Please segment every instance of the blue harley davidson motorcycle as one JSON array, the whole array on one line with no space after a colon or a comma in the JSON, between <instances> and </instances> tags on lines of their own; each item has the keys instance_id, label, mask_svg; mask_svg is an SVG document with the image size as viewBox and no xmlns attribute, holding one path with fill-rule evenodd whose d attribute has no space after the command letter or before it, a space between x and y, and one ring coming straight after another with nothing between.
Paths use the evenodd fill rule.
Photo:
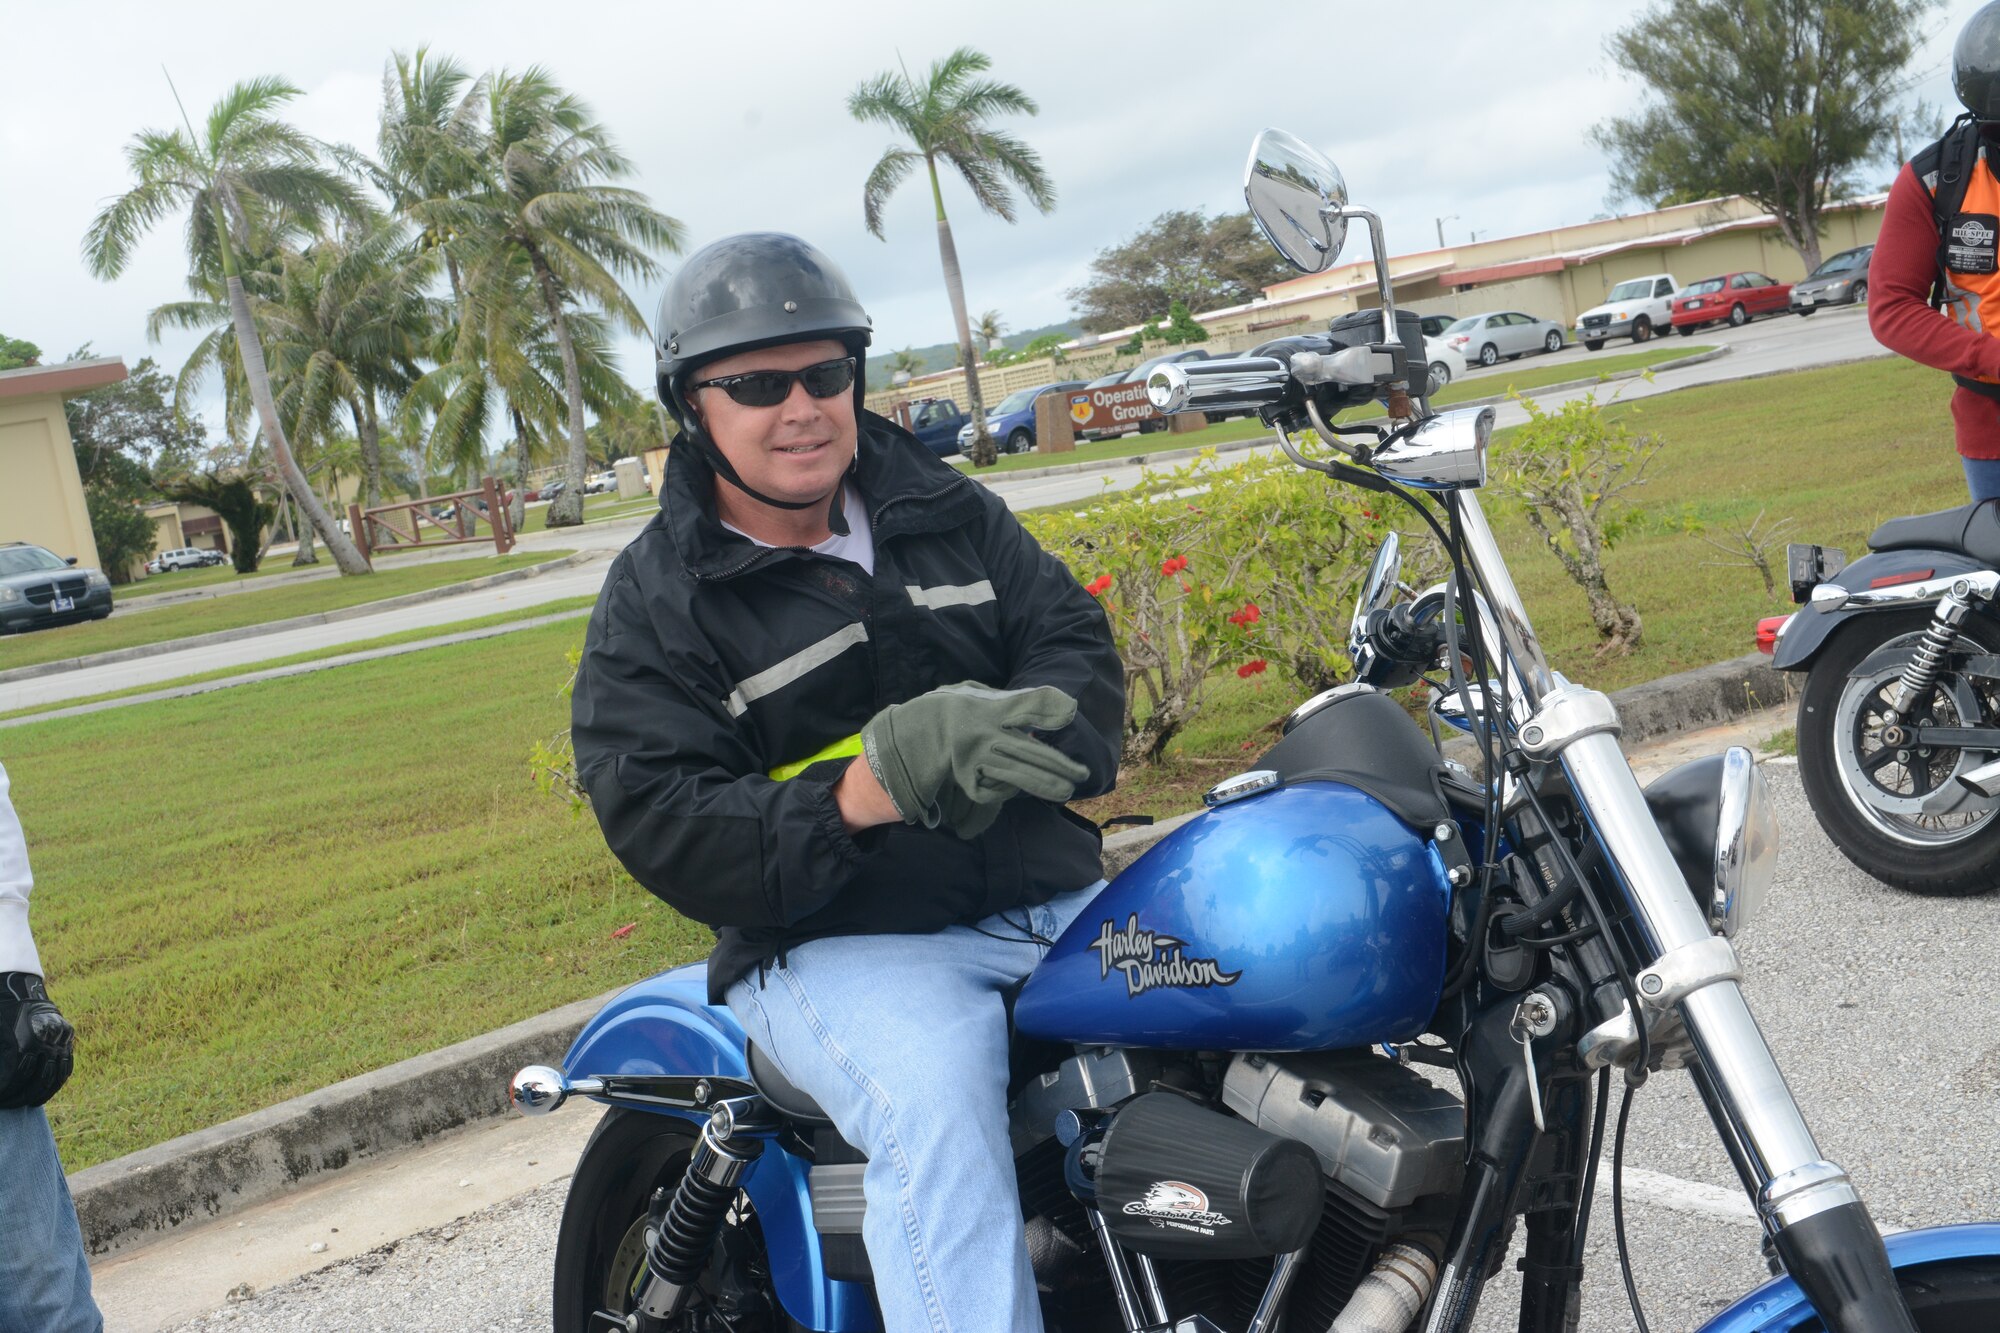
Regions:
<instances>
[{"instance_id":1,"label":"blue harley davidson motorcycle","mask_svg":"<svg viewBox=\"0 0 2000 1333\"><path fill-rule=\"evenodd\" d=\"M1620 751L1612 704L1552 672L1478 503L1493 409L1434 415L1413 391L1427 367L1415 318L1395 311L1376 216L1350 204L1334 166L1290 136L1268 130L1252 148L1245 193L1269 241L1305 272L1329 268L1356 218L1370 227L1381 306L1237 358L1160 367L1147 389L1161 410L1258 411L1297 464L1409 504L1444 543L1453 571L1443 586L1404 600L1393 538L1372 568L1349 637L1359 679L1301 704L1274 748L1113 881L1019 990L1010 1108L1021 1214L1051 1330L1464 1333L1519 1229L1525 1246L1518 1326L1525 1333L1574 1331L1600 1155L1611 1130L1614 1205L1632 1091L1659 1068L1686 1068L1757 1211L1777 1278L1709 1321L1710 1333L1987 1333L2000 1327L2000 1226L1971 1224L1881 1238L1844 1170L1823 1158L1744 999L1733 939L1753 916L1775 869L1776 823L1752 757L1742 749L1681 767L1642 791ZM558 1069L527 1068L513 1080L515 1105L540 1115L578 1094L610 1103L574 1174L555 1254L558 1333L878 1328L861 1237L863 1162L809 1099L787 1084L723 1008L706 1005L699 964L634 985L593 1018ZM1480 774L1452 765L1385 690L1426 677L1442 688L1436 710L1477 742ZM1386 398L1390 427L1333 429L1339 409ZM1455 1091L1418 1072L1423 1064L1454 1072ZM1612 1209L1629 1293L1622 1209ZM1302 448L1308 429L1334 452Z\"/></svg>"}]
</instances>

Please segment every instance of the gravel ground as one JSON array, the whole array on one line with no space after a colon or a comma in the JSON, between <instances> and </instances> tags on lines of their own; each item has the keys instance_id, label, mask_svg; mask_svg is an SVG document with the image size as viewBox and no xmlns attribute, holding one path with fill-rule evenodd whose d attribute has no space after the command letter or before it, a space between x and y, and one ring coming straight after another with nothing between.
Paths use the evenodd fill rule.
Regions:
<instances>
[{"instance_id":1,"label":"gravel ground","mask_svg":"<svg viewBox=\"0 0 2000 1333\"><path fill-rule=\"evenodd\" d=\"M1794 767L1768 767L1787 847L1772 899L1740 944L1750 999L1827 1156L1847 1167L1885 1230L2000 1216L2000 999L2000 897L1933 901L1891 891L1853 868L1824 840L1805 806ZM329 1268L181 1326L185 1330L301 1333L393 1327L415 1333L547 1328L550 1264L565 1182L558 1182L437 1230ZM1651 1325L1659 1333L1693 1328L1765 1277L1754 1226L1666 1204L1658 1190L1629 1189L1627 1213L1637 1279ZM1632 1115L1627 1166L1732 1190L1739 1187L1686 1077L1667 1072L1640 1090ZM1600 1195L1586 1281L1582 1333L1624 1333L1632 1328L1613 1250L1608 1195ZM1518 1280L1509 1266L1487 1291L1477 1328L1492 1333L1513 1327Z\"/></svg>"}]
</instances>

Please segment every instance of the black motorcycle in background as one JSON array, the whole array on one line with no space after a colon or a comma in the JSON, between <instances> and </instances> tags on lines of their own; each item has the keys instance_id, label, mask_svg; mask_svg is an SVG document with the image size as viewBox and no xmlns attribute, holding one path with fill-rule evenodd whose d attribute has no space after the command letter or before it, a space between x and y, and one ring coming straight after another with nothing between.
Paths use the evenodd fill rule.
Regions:
<instances>
[{"instance_id":1,"label":"black motorcycle in background","mask_svg":"<svg viewBox=\"0 0 2000 1333\"><path fill-rule=\"evenodd\" d=\"M2000 881L2000 608L2000 500L1888 521L1867 538L1871 553L1846 566L1841 551L1797 543L1788 551L1793 597L1803 606L1779 627L1773 665L1805 675L1797 727L1800 774L1812 809L1835 844L1857 866L1894 887L1927 895L1959 895L1987 891Z\"/></svg>"}]
</instances>

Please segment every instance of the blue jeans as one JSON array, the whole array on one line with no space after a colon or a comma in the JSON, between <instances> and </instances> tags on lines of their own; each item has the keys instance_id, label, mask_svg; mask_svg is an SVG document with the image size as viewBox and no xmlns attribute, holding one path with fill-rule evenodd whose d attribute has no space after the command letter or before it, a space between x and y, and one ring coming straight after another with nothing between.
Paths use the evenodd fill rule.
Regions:
<instances>
[{"instance_id":1,"label":"blue jeans","mask_svg":"<svg viewBox=\"0 0 2000 1333\"><path fill-rule=\"evenodd\" d=\"M0 1333L101 1333L104 1321L91 1295L90 1275L76 1214L44 1111L38 1108L0 1110Z\"/></svg>"},{"instance_id":2,"label":"blue jeans","mask_svg":"<svg viewBox=\"0 0 2000 1333\"><path fill-rule=\"evenodd\" d=\"M731 985L726 1001L749 1035L797 1087L813 1096L848 1141L866 1153L864 1240L887 1333L1040 1332L1042 1324L1019 1211L1007 1117L1008 1027L1001 993L1031 970L1047 951L1022 926L1052 943L1104 885L1100 882L1042 904L931 934L830 937L791 948L785 962Z\"/></svg>"},{"instance_id":3,"label":"blue jeans","mask_svg":"<svg viewBox=\"0 0 2000 1333\"><path fill-rule=\"evenodd\" d=\"M1973 459L1960 456L1972 501L1979 502L2000 497L2000 460Z\"/></svg>"}]
</instances>

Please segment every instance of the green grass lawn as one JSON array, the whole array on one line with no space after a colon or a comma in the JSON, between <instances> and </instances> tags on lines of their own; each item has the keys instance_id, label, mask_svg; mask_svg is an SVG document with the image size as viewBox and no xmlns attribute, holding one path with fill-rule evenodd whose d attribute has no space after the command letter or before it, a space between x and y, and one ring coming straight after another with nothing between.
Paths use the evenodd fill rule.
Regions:
<instances>
[{"instance_id":1,"label":"green grass lawn","mask_svg":"<svg viewBox=\"0 0 2000 1333\"><path fill-rule=\"evenodd\" d=\"M0 670L269 622L351 606L474 579L482 576L564 557L569 551L545 550L478 559L452 560L378 571L369 575L319 580L261 590L258 594L199 600L127 617L115 613L108 619L13 636L0 641Z\"/></svg>"},{"instance_id":2,"label":"green grass lawn","mask_svg":"<svg viewBox=\"0 0 2000 1333\"><path fill-rule=\"evenodd\" d=\"M649 514L660 506L658 500L649 495L626 501L619 500L614 493L585 496L584 522L588 523L614 520ZM547 505L541 504L526 508L520 533L547 531Z\"/></svg>"},{"instance_id":3,"label":"green grass lawn","mask_svg":"<svg viewBox=\"0 0 2000 1333\"><path fill-rule=\"evenodd\" d=\"M1454 381L1431 400L1436 407L1517 391L1524 392L1554 384L1648 368L1664 362L1713 351L1712 345L1661 345L1643 351L1612 356L1593 356L1584 360L1548 365L1529 358L1501 369Z\"/></svg>"},{"instance_id":4,"label":"green grass lawn","mask_svg":"<svg viewBox=\"0 0 2000 1333\"><path fill-rule=\"evenodd\" d=\"M585 627L575 622L207 695L16 728L0 738L36 870L35 931L54 994L80 1030L77 1075L49 1108L71 1171L588 996L706 953L709 932L679 919L621 873L592 821L533 788L524 757L567 721L557 687Z\"/></svg>"},{"instance_id":5,"label":"green grass lawn","mask_svg":"<svg viewBox=\"0 0 2000 1333\"><path fill-rule=\"evenodd\" d=\"M120 586L115 591L120 602L132 601L168 593L174 593L226 584L250 584L274 575L297 573L288 558L270 558L263 562L259 569L248 575L238 574L231 565L185 570L170 570L149 576L141 582ZM325 559L319 568L331 569L330 559Z\"/></svg>"},{"instance_id":6,"label":"green grass lawn","mask_svg":"<svg viewBox=\"0 0 2000 1333\"><path fill-rule=\"evenodd\" d=\"M594 595L557 600L447 624L419 628L243 665L231 666L107 692L35 705L0 713L0 720L38 715L81 705L149 693L154 691L242 675L270 669L403 644L555 614L585 610L596 603Z\"/></svg>"},{"instance_id":7,"label":"green grass lawn","mask_svg":"<svg viewBox=\"0 0 2000 1333\"><path fill-rule=\"evenodd\" d=\"M132 601L154 596L222 585L258 585L269 576L309 572L337 578L330 556L322 554L318 566L295 567L288 553L268 558L252 574L240 575L229 565L191 570L172 570L148 577L143 581L118 587L116 591L119 601ZM405 548L390 547L375 551L372 558L378 573L397 564L396 557L423 549L414 546ZM260 591L267 585L255 586Z\"/></svg>"},{"instance_id":8,"label":"green grass lawn","mask_svg":"<svg viewBox=\"0 0 2000 1333\"><path fill-rule=\"evenodd\" d=\"M1637 500L1648 517L1606 555L1607 574L1614 594L1637 607L1644 620L1644 641L1637 653L1611 660L1600 659L1584 599L1519 515L1495 489L1481 497L1530 613L1557 670L1594 687L1612 690L1752 652L1757 619L1793 610L1784 581L1782 542L1774 553L1779 587L1767 596L1760 576L1682 528L1689 517L1718 539L1765 511L1767 524L1787 516L1799 520L1791 539L1842 547L1852 559L1865 552L1865 536L1887 518L1959 505L1966 499L1948 414L1949 380L1902 359L1885 359L1782 376L1688 389L1610 410L1666 441ZM1123 776L1119 791L1082 807L1095 819L1126 811L1162 815L1193 808L1206 786L1244 767L1276 737L1263 729L1297 703L1297 691L1266 675L1246 683L1223 671L1210 681L1204 710L1168 751L1168 764ZM1501 431L1493 448L1503 459L1509 431Z\"/></svg>"}]
</instances>

